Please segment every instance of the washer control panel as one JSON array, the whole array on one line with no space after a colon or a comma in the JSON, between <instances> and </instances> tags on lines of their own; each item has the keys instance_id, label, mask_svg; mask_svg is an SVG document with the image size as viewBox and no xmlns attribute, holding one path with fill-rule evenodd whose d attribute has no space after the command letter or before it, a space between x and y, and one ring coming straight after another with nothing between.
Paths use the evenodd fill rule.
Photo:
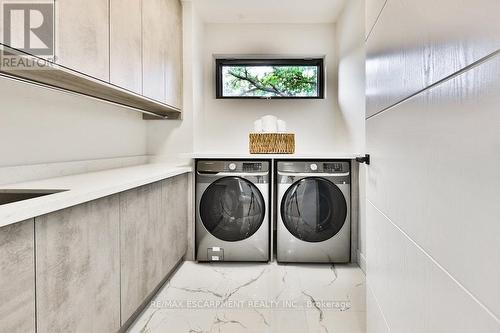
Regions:
<instances>
[{"instance_id":1,"label":"washer control panel","mask_svg":"<svg viewBox=\"0 0 500 333\"><path fill-rule=\"evenodd\" d=\"M323 163L323 169L324 171L329 173L342 172L346 172L349 170L345 170L344 165L343 163L339 162L333 162L329 163Z\"/></svg>"},{"instance_id":2,"label":"washer control panel","mask_svg":"<svg viewBox=\"0 0 500 333\"><path fill-rule=\"evenodd\" d=\"M263 164L259 162L255 163L251 163L245 162L247 163L243 163L242 166L244 172L258 172L263 170Z\"/></svg>"},{"instance_id":3,"label":"washer control panel","mask_svg":"<svg viewBox=\"0 0 500 333\"><path fill-rule=\"evenodd\" d=\"M201 160L197 162L197 171L201 173L217 173L221 172L242 173L257 173L268 172L270 168L270 162L266 161L246 161L230 160L226 161L216 160L212 161L208 160Z\"/></svg>"}]
</instances>

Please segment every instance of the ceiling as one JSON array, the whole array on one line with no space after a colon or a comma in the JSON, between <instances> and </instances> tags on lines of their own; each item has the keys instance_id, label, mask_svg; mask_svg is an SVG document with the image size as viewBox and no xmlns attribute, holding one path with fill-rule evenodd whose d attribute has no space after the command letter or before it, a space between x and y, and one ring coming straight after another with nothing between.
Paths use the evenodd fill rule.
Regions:
<instances>
[{"instance_id":1,"label":"ceiling","mask_svg":"<svg viewBox=\"0 0 500 333\"><path fill-rule=\"evenodd\" d=\"M208 23L332 23L336 21L344 5L347 0L192 0L193 4L200 16L202 20Z\"/></svg>"}]
</instances>

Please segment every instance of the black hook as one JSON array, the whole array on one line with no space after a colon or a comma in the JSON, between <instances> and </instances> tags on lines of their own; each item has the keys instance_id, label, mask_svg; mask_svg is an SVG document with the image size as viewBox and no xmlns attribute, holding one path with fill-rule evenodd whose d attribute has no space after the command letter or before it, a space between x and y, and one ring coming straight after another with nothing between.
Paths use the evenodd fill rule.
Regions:
<instances>
[{"instance_id":1,"label":"black hook","mask_svg":"<svg viewBox=\"0 0 500 333\"><path fill-rule=\"evenodd\" d=\"M366 163L364 164L370 165L370 155L366 153L364 157L356 157L355 160L359 163Z\"/></svg>"}]
</instances>

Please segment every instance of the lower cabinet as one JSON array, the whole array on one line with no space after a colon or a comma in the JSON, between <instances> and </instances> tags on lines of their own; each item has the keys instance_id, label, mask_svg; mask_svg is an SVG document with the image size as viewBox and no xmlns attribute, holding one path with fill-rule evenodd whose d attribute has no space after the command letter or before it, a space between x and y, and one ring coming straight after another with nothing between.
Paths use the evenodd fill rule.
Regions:
<instances>
[{"instance_id":1,"label":"lower cabinet","mask_svg":"<svg viewBox=\"0 0 500 333\"><path fill-rule=\"evenodd\" d=\"M167 238L167 245L169 243L176 246L172 248L168 248L169 252L173 253L174 264L182 257L186 254L188 246L188 219L189 209L188 205L189 185L189 176L185 174L183 175L165 180L166 184L167 198L167 214L171 228ZM171 266L171 260L167 266Z\"/></svg>"},{"instance_id":2,"label":"lower cabinet","mask_svg":"<svg viewBox=\"0 0 500 333\"><path fill-rule=\"evenodd\" d=\"M116 332L138 309L187 252L188 188L188 175L185 174L41 216L37 218L0 228L0 332L18 333L65 333Z\"/></svg>"},{"instance_id":3,"label":"lower cabinet","mask_svg":"<svg viewBox=\"0 0 500 333\"><path fill-rule=\"evenodd\" d=\"M120 194L121 242L121 309L122 325L128 319L171 271L186 252L187 246L187 175L183 175L124 192Z\"/></svg>"},{"instance_id":4,"label":"lower cabinet","mask_svg":"<svg viewBox=\"0 0 500 333\"><path fill-rule=\"evenodd\" d=\"M19 333L35 332L35 289L34 236L34 224L33 219L0 228L0 332Z\"/></svg>"},{"instance_id":5,"label":"lower cabinet","mask_svg":"<svg viewBox=\"0 0 500 333\"><path fill-rule=\"evenodd\" d=\"M116 332L120 327L119 217L119 195L114 195L52 213L36 218L35 225L36 249L36 291L37 333L74 332Z\"/></svg>"}]
</instances>

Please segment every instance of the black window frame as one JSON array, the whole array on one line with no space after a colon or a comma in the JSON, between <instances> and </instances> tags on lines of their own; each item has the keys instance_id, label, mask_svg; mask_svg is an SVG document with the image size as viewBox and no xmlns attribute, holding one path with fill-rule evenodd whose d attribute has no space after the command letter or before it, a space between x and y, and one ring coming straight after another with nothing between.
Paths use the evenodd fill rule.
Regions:
<instances>
[{"instance_id":1,"label":"black window frame","mask_svg":"<svg viewBox=\"0 0 500 333\"><path fill-rule=\"evenodd\" d=\"M297 99L325 99L325 77L324 58L290 59L216 59L216 99ZM318 66L318 96L287 96L283 97L277 96L272 96L268 97L262 96L223 96L223 87L222 68L225 66L274 66L272 65L281 66Z\"/></svg>"}]
</instances>

